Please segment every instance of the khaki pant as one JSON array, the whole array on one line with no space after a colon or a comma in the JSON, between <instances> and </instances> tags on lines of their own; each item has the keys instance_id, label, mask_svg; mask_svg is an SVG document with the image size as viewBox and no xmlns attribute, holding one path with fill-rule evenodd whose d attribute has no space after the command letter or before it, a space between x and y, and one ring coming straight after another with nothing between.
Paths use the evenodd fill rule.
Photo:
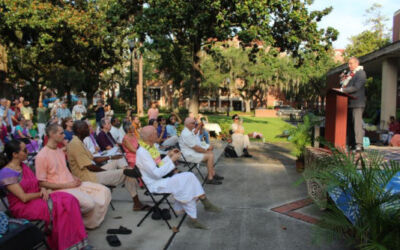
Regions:
<instances>
[{"instance_id":1,"label":"khaki pant","mask_svg":"<svg viewBox=\"0 0 400 250\"><path fill-rule=\"evenodd\" d=\"M131 195L134 198L137 194L137 182L135 178L126 177L123 173L123 169L128 165L122 166L120 166L120 160L110 160L107 164L101 167L103 169L107 171L97 172L96 173L96 174L98 182L104 185L111 185L116 186L125 182L125 187Z\"/></svg>"},{"instance_id":2,"label":"khaki pant","mask_svg":"<svg viewBox=\"0 0 400 250\"><path fill-rule=\"evenodd\" d=\"M352 112L353 122L354 127L355 139L357 147L361 147L363 144L364 131L363 126L363 121L362 117L364 109L365 108L352 108Z\"/></svg>"}]
</instances>

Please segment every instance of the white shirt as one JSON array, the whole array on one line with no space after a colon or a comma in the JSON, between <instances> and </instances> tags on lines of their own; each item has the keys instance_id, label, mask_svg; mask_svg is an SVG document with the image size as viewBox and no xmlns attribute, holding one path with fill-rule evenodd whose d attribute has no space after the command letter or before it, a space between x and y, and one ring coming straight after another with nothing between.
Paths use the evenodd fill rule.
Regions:
<instances>
[{"instance_id":1,"label":"white shirt","mask_svg":"<svg viewBox=\"0 0 400 250\"><path fill-rule=\"evenodd\" d=\"M123 137L122 133L121 135L121 130L116 127L112 126L110 132L114 140L118 143L122 143Z\"/></svg>"},{"instance_id":2,"label":"white shirt","mask_svg":"<svg viewBox=\"0 0 400 250\"><path fill-rule=\"evenodd\" d=\"M162 159L163 163L161 167L158 167L149 152L143 147L139 147L136 153L136 165L140 170L144 183L147 185L151 192L156 192L160 193L164 192L168 182L168 178L161 178L171 172L175 167L175 166L171 159L167 156Z\"/></svg>"},{"instance_id":3,"label":"white shirt","mask_svg":"<svg viewBox=\"0 0 400 250\"><path fill-rule=\"evenodd\" d=\"M84 106L80 104L79 106L78 104L74 106L72 112L72 116L74 120L80 120L83 116L83 114L87 112L85 107Z\"/></svg>"},{"instance_id":4,"label":"white shirt","mask_svg":"<svg viewBox=\"0 0 400 250\"><path fill-rule=\"evenodd\" d=\"M84 144L89 151L93 154L97 153L96 152L96 147L100 147L99 146L96 141L92 142L94 141L89 137L91 136L87 136L83 141Z\"/></svg>"}]
</instances>

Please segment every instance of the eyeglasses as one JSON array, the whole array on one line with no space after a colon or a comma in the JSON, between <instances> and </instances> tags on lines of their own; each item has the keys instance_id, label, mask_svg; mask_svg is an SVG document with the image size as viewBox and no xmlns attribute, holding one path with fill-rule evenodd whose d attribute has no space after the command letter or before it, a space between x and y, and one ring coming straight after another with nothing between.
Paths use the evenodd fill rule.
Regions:
<instances>
[{"instance_id":1,"label":"eyeglasses","mask_svg":"<svg viewBox=\"0 0 400 250\"><path fill-rule=\"evenodd\" d=\"M234 120L238 120L240 119L236 117L235 119L234 117Z\"/></svg>"},{"instance_id":2,"label":"eyeglasses","mask_svg":"<svg viewBox=\"0 0 400 250\"><path fill-rule=\"evenodd\" d=\"M21 150L22 152L27 153L28 153L28 152L27 148L23 148L25 149Z\"/></svg>"}]
</instances>

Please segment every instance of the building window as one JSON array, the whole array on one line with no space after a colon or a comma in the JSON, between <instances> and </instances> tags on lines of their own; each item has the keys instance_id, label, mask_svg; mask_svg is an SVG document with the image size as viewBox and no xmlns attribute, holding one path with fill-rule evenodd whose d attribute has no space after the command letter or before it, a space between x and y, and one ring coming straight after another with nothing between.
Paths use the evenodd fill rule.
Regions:
<instances>
[{"instance_id":1,"label":"building window","mask_svg":"<svg viewBox=\"0 0 400 250\"><path fill-rule=\"evenodd\" d=\"M151 88L149 89L151 100L155 101L159 101L161 97L161 89L159 88Z\"/></svg>"}]
</instances>

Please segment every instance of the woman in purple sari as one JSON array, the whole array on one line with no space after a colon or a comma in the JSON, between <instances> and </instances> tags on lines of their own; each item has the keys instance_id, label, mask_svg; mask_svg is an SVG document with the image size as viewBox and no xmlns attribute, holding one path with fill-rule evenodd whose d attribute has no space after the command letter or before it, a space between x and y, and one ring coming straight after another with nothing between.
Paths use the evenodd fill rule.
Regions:
<instances>
[{"instance_id":1,"label":"woman in purple sari","mask_svg":"<svg viewBox=\"0 0 400 250\"><path fill-rule=\"evenodd\" d=\"M49 193L46 189L40 188L35 175L23 162L27 157L27 151L25 143L15 140L6 144L4 151L8 163L4 164L0 164L1 168L0 173L0 187L6 187L8 192L7 196L10 211L15 218L22 218L30 220L43 220L49 233L47 238L49 246L53 249L92 249L87 243L87 235L83 224L78 201L72 195L62 192Z\"/></svg>"}]
</instances>

